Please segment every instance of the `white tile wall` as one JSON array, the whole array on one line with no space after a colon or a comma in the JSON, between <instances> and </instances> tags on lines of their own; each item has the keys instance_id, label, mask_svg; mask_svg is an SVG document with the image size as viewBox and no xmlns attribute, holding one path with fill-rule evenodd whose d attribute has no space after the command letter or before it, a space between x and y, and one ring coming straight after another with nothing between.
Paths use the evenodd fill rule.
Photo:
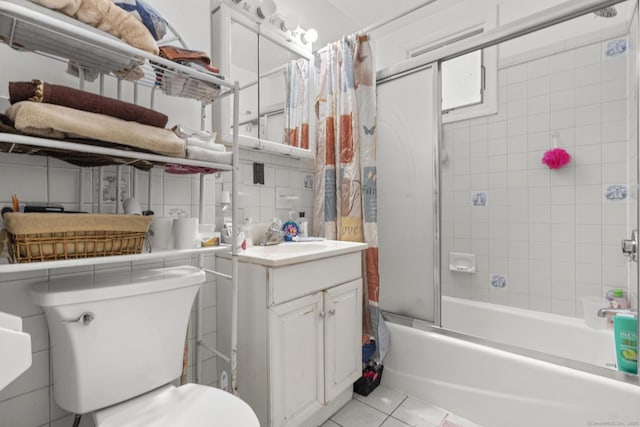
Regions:
<instances>
[{"instance_id":1,"label":"white tile wall","mask_svg":"<svg viewBox=\"0 0 640 427\"><path fill-rule=\"evenodd\" d=\"M499 70L499 109L497 115L444 125L443 143L451 157L442 165L443 209L443 259L447 259L449 251L473 251L478 257L476 274L470 281L468 275L446 272L443 276L443 294L572 316L582 316L581 297L602 294L615 287L627 288L627 265L619 250L618 242L628 234L627 218L633 218L635 209L629 201L607 201L603 196L609 184L625 184L637 174L635 163L628 160L637 154L637 147L628 142L638 139L627 133L636 129L627 123L627 116L635 105L632 98L628 99L627 57L603 57L602 43L594 43ZM573 156L571 163L559 170L550 170L540 162L544 151L553 147L552 132L557 132L560 146ZM470 206L469 188L488 191L488 207L473 207L473 215L467 214ZM490 285L489 273L507 276L507 288L497 289ZM487 184L477 188L476 183Z\"/></svg>"}]
</instances>

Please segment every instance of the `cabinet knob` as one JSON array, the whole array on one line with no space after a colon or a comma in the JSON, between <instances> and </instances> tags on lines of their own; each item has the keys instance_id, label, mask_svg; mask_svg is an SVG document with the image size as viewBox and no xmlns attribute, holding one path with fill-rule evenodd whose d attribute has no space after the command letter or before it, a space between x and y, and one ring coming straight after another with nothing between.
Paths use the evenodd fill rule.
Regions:
<instances>
[{"instance_id":1,"label":"cabinet knob","mask_svg":"<svg viewBox=\"0 0 640 427\"><path fill-rule=\"evenodd\" d=\"M326 317L326 313L323 311L321 312L319 312L319 314L320 318L324 318Z\"/></svg>"},{"instance_id":2,"label":"cabinet knob","mask_svg":"<svg viewBox=\"0 0 640 427\"><path fill-rule=\"evenodd\" d=\"M336 311L335 308L332 308L329 310L329 314L334 315L335 315Z\"/></svg>"}]
</instances>

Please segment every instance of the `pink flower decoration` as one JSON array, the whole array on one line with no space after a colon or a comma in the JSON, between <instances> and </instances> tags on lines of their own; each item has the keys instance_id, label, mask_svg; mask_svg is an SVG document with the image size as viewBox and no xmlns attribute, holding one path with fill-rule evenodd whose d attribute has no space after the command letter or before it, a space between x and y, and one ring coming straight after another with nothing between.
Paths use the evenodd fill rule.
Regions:
<instances>
[{"instance_id":1,"label":"pink flower decoration","mask_svg":"<svg viewBox=\"0 0 640 427\"><path fill-rule=\"evenodd\" d=\"M542 163L546 164L550 169L558 169L562 167L568 163L571 159L571 155L561 148L555 148L545 152L542 159Z\"/></svg>"}]
</instances>

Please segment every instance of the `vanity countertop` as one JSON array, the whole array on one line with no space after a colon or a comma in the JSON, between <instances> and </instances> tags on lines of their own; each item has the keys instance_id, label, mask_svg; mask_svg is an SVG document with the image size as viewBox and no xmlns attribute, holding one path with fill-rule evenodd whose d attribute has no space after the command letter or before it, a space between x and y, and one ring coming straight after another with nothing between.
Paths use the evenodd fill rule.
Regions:
<instances>
[{"instance_id":1,"label":"vanity countertop","mask_svg":"<svg viewBox=\"0 0 640 427\"><path fill-rule=\"evenodd\" d=\"M241 262L253 263L272 267L276 267L321 259L365 250L369 246L365 243L329 240L322 241L302 242L286 242L271 246L255 246L239 252L238 259ZM231 252L220 252L216 255L230 260Z\"/></svg>"}]
</instances>

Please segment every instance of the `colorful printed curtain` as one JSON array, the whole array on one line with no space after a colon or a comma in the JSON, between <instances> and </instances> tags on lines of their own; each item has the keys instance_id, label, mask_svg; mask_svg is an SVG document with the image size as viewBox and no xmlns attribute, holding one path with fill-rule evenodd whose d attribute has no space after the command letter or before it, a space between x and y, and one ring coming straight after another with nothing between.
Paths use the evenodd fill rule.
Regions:
<instances>
[{"instance_id":1,"label":"colorful printed curtain","mask_svg":"<svg viewBox=\"0 0 640 427\"><path fill-rule=\"evenodd\" d=\"M285 110L285 119L286 117L284 140L285 144L305 149L309 149L309 120L308 93L309 61L303 58L291 61L285 66L286 95Z\"/></svg>"},{"instance_id":2,"label":"colorful printed curtain","mask_svg":"<svg viewBox=\"0 0 640 427\"><path fill-rule=\"evenodd\" d=\"M387 353L389 338L387 329L379 309L379 297L376 162L376 103L375 70L370 43L367 35L354 35L329 45L319 53L316 59L316 78L318 95L316 100L317 138L313 234L337 240L365 242L370 246L366 249L363 275L365 279L363 321L363 346L375 339L376 349L373 359L379 362Z\"/></svg>"}]
</instances>

